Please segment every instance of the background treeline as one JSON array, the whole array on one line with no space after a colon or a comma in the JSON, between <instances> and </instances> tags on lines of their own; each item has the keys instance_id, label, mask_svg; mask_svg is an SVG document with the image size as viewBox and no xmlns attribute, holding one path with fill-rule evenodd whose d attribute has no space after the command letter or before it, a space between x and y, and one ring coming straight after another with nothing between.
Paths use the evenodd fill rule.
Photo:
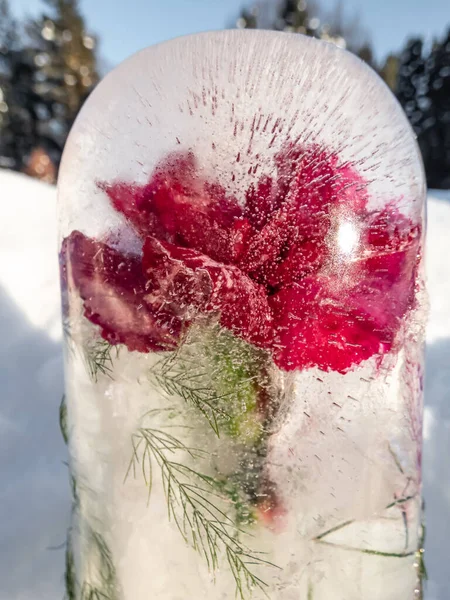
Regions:
<instances>
[{"instance_id":1,"label":"background treeline","mask_svg":"<svg viewBox=\"0 0 450 600\"><path fill-rule=\"evenodd\" d=\"M26 172L49 181L55 180L65 140L72 123L83 103L98 81L100 69L96 38L89 32L76 0L44 0L46 9L41 16L18 23L13 17L7 0L0 0L0 166ZM392 53L381 63L375 59L368 32L356 17L350 17L345 13L343 1L338 2L332 12L325 14L317 2L302 0L263 0L244 9L232 25L241 28L258 28L301 33L332 42L354 53L376 70L396 95L416 133L423 157L429 186L435 188L450 188L450 28L438 39L426 45L420 37L410 38L398 54Z\"/></svg>"}]
</instances>

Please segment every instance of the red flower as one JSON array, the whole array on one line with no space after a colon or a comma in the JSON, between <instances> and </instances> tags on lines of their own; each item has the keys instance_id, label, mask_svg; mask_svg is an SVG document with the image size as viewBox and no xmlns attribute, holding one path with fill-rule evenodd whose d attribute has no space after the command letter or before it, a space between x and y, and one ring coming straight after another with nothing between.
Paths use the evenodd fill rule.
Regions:
<instances>
[{"instance_id":1,"label":"red flower","mask_svg":"<svg viewBox=\"0 0 450 600\"><path fill-rule=\"evenodd\" d=\"M163 309L156 311L145 301L146 289L146 281L142 272L141 260L134 256L124 256L105 244L88 238L78 231L74 231L69 237L64 240L61 252L63 281L75 286L84 302L84 314L93 323L100 326L102 330L102 336L112 344L125 343L129 349L143 352L163 350L176 347L181 331L181 321L170 312Z\"/></svg>"},{"instance_id":2,"label":"red flower","mask_svg":"<svg viewBox=\"0 0 450 600\"><path fill-rule=\"evenodd\" d=\"M290 146L276 157L276 178L264 177L246 191L243 207L218 184L207 182L199 175L193 153L171 155L158 165L148 184L142 186L120 183L100 184L116 210L120 212L143 241L142 256L122 255L104 242L93 240L76 231L64 241L62 250L63 278L78 291L84 303L84 315L101 328L103 338L141 352L176 348L183 330L199 315L217 315L221 325L252 344L270 351L278 367L288 370L312 367L343 372L369 358L393 350L402 319L413 302L420 231L392 205L379 212L368 212L366 184L353 168L318 148L304 149Z\"/></svg>"}]
</instances>

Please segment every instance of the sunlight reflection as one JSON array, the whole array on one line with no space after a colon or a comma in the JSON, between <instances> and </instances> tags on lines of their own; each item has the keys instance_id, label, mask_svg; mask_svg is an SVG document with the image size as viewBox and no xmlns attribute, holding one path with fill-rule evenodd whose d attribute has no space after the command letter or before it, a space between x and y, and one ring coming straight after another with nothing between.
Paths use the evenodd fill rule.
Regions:
<instances>
[{"instance_id":1,"label":"sunlight reflection","mask_svg":"<svg viewBox=\"0 0 450 600\"><path fill-rule=\"evenodd\" d=\"M357 245L359 240L359 233L355 224L349 221L343 221L339 226L337 233L337 241L338 247L341 253L345 254L349 254L353 252Z\"/></svg>"}]
</instances>

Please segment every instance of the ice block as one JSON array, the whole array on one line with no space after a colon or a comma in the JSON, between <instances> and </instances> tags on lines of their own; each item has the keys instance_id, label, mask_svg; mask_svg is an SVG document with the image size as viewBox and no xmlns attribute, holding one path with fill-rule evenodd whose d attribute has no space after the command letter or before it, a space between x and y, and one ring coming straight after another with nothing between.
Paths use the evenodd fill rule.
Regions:
<instances>
[{"instance_id":1,"label":"ice block","mask_svg":"<svg viewBox=\"0 0 450 600\"><path fill-rule=\"evenodd\" d=\"M413 133L398 103L375 73L354 56L330 44L295 34L253 31L228 31L187 36L143 50L109 73L88 99L72 130L63 157L59 181L60 258L65 337L66 393L60 420L69 447L73 505L66 557L67 596L72 600L102 599L109 600L232 600L413 600L421 597L421 500L422 350L426 302L422 267L425 186L421 160Z\"/></svg>"}]
</instances>

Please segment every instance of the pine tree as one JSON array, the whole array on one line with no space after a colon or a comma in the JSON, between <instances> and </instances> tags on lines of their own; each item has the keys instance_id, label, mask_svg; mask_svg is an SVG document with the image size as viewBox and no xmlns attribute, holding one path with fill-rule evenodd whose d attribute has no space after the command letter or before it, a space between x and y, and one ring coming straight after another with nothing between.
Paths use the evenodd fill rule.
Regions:
<instances>
[{"instance_id":1,"label":"pine tree","mask_svg":"<svg viewBox=\"0 0 450 600\"><path fill-rule=\"evenodd\" d=\"M15 163L12 132L10 127L12 116L12 95L13 91L12 78L12 72L13 58L19 47L19 30L17 22L13 19L8 2L8 0L0 0L0 167L13 167Z\"/></svg>"},{"instance_id":2,"label":"pine tree","mask_svg":"<svg viewBox=\"0 0 450 600\"><path fill-rule=\"evenodd\" d=\"M36 64L33 50L22 45L23 33L22 29L12 17L7 0L0 0L0 156L0 166L22 170L26 159L32 148L38 145L40 136L38 124L39 118L39 99L35 89Z\"/></svg>"},{"instance_id":3,"label":"pine tree","mask_svg":"<svg viewBox=\"0 0 450 600\"><path fill-rule=\"evenodd\" d=\"M424 120L424 103L419 99L426 96L427 86L426 60L423 53L423 41L419 38L414 38L409 40L400 56L400 61L397 84L397 97L417 135L422 132Z\"/></svg>"},{"instance_id":4,"label":"pine tree","mask_svg":"<svg viewBox=\"0 0 450 600\"><path fill-rule=\"evenodd\" d=\"M442 41L435 43L427 63L428 79L427 97L429 109L428 126L419 139L426 148L427 152L424 157L428 183L430 187L441 188L450 188L450 28Z\"/></svg>"},{"instance_id":5,"label":"pine tree","mask_svg":"<svg viewBox=\"0 0 450 600\"><path fill-rule=\"evenodd\" d=\"M47 142L52 146L51 139L47 140L40 128L40 118L44 108L36 91L36 77L35 54L31 49L22 48L11 53L9 64L10 70L10 78L8 95L9 113L9 121L7 127L9 143L8 154L12 161L12 168L23 171L33 148L40 146L47 147Z\"/></svg>"},{"instance_id":6,"label":"pine tree","mask_svg":"<svg viewBox=\"0 0 450 600\"><path fill-rule=\"evenodd\" d=\"M16 21L12 16L8 0L0 0L0 57L4 57L9 50L16 50L18 46L19 27Z\"/></svg>"},{"instance_id":7,"label":"pine tree","mask_svg":"<svg viewBox=\"0 0 450 600\"><path fill-rule=\"evenodd\" d=\"M95 50L96 42L93 36L88 33L79 9L78 0L45 0L50 14L44 14L38 19L29 23L27 28L33 47L37 49L38 80L37 89L39 95L45 102L50 111L54 132L63 143L79 110L89 94L98 81Z\"/></svg>"},{"instance_id":8,"label":"pine tree","mask_svg":"<svg viewBox=\"0 0 450 600\"><path fill-rule=\"evenodd\" d=\"M273 30L300 33L315 37L317 38L319 19L310 16L306 0L283 0L283 2L276 4L255 4L250 10L244 9L236 23L239 28L269 29Z\"/></svg>"},{"instance_id":9,"label":"pine tree","mask_svg":"<svg viewBox=\"0 0 450 600\"><path fill-rule=\"evenodd\" d=\"M444 40L435 42L429 56L424 55L422 39L417 38L409 40L404 50L401 54L397 84L397 96L417 136L423 159L426 173L428 186L436 188L450 188L450 30Z\"/></svg>"},{"instance_id":10,"label":"pine tree","mask_svg":"<svg viewBox=\"0 0 450 600\"><path fill-rule=\"evenodd\" d=\"M396 94L397 88L397 83L399 72L399 58L397 55L391 53L387 57L380 71L380 75L392 91Z\"/></svg>"},{"instance_id":11,"label":"pine tree","mask_svg":"<svg viewBox=\"0 0 450 600\"><path fill-rule=\"evenodd\" d=\"M282 31L301 33L313 37L317 37L318 31L319 19L315 17L310 17L306 1L286 0L280 6L278 17L274 24L274 29Z\"/></svg>"},{"instance_id":12,"label":"pine tree","mask_svg":"<svg viewBox=\"0 0 450 600\"><path fill-rule=\"evenodd\" d=\"M87 33L83 19L79 11L77 0L45 0L49 9L48 13L28 22L25 28L27 36L12 19L7 0L0 0L0 165L38 175L41 169L39 164L29 164L42 161L42 173L51 174L55 170L48 167L48 160L57 167L61 157L64 144L71 126L80 108L98 80L95 51L95 39Z\"/></svg>"},{"instance_id":13,"label":"pine tree","mask_svg":"<svg viewBox=\"0 0 450 600\"><path fill-rule=\"evenodd\" d=\"M374 59L372 49L366 35L357 18L349 19L345 16L342 3L338 3L333 13L327 18L323 18L317 5L306 0L267 0L256 4L250 9L246 9L242 11L236 23L239 28L266 29L295 33L299 33L331 42L341 47L345 47L370 65L374 66Z\"/></svg>"}]
</instances>

